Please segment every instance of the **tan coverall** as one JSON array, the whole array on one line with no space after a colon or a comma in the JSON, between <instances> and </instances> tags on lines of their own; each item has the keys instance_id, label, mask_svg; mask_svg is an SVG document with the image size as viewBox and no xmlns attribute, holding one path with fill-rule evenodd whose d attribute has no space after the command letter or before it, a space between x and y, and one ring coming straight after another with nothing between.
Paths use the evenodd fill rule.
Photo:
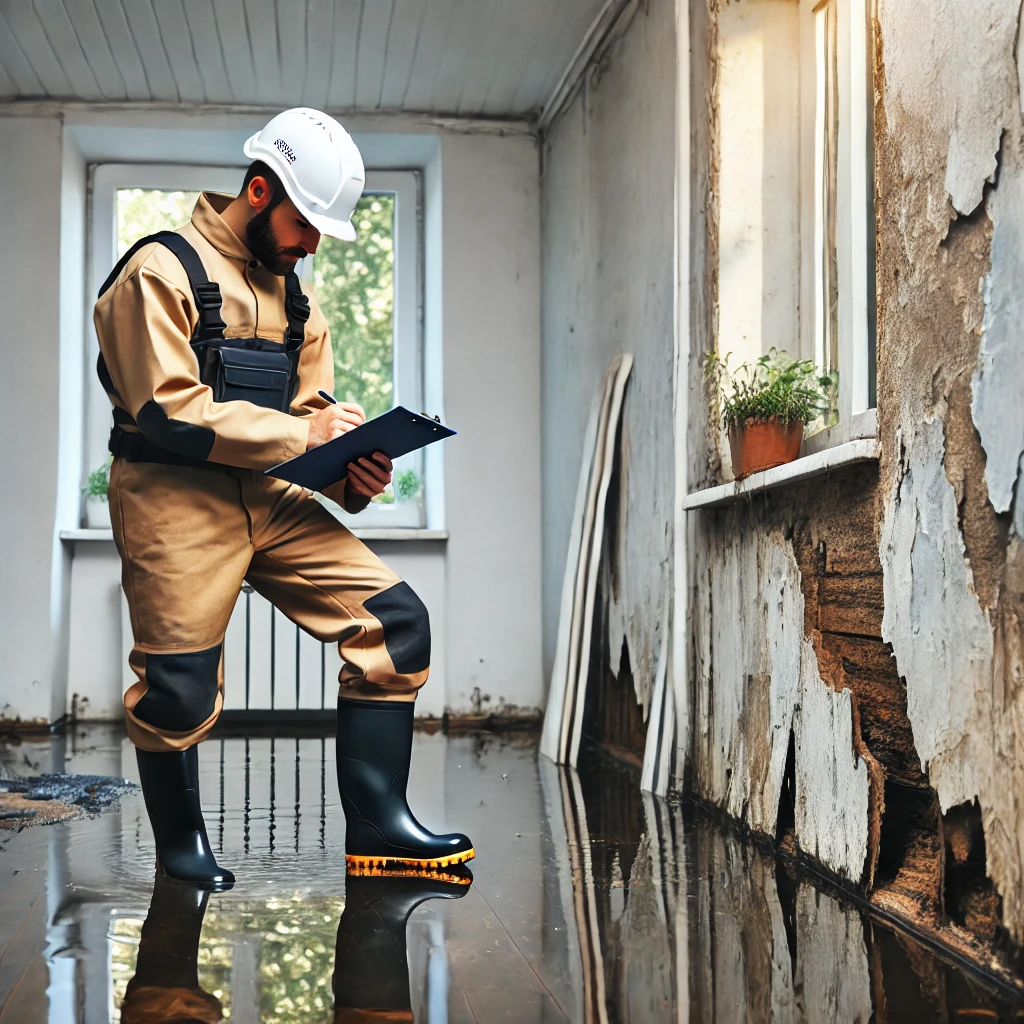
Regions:
<instances>
[{"instance_id":1,"label":"tan coverall","mask_svg":"<svg viewBox=\"0 0 1024 1024\"><path fill-rule=\"evenodd\" d=\"M426 609L415 593L302 488L262 475L265 469L306 451L310 416L326 404L316 391L333 389L333 360L328 326L313 296L298 368L299 382L289 415L243 401L215 402L210 388L200 382L198 362L189 344L198 316L188 277L176 255L158 242L140 248L96 304L94 318L102 354L114 388L111 403L128 412L151 443L209 461L209 468L115 459L110 472L110 511L135 640L129 663L139 679L124 696L128 735L139 748L155 751L183 749L205 738L215 723L223 705L222 640L243 579L316 639L338 642L343 663L339 693L351 698L413 701L429 670L430 634ZM210 279L221 287L226 338L286 339L285 282L260 265L219 215L232 197L203 193L181 234L198 251ZM366 499L345 495L344 481L328 493L351 512L366 506Z\"/></svg>"}]
</instances>

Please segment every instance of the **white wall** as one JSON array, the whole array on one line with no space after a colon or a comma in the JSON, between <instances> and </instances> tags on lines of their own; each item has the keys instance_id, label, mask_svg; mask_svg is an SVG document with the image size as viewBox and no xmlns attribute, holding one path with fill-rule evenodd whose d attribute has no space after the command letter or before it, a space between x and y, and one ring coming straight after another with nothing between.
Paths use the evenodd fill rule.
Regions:
<instances>
[{"instance_id":1,"label":"white wall","mask_svg":"<svg viewBox=\"0 0 1024 1024\"><path fill-rule=\"evenodd\" d=\"M0 249L0 351L4 363L0 378L0 408L5 464L5 549L0 562L0 583L3 605L0 617L0 716L43 721L50 719L55 644L54 627L59 618L60 603L55 584L62 576L54 540L58 480L60 239L61 129L58 119L0 118L0 191L2 198L3 245Z\"/></svg>"},{"instance_id":2,"label":"white wall","mask_svg":"<svg viewBox=\"0 0 1024 1024\"><path fill-rule=\"evenodd\" d=\"M381 556L421 592L432 614L435 672L417 707L422 714L535 708L542 704L540 602L540 250L539 179L535 141L526 134L432 134L411 121L362 119L348 122L372 167L423 167L426 207L426 347L428 355L427 398L460 433L444 452L444 492L429 501L428 527L448 529L449 541L386 542L377 546ZM15 181L17 216L4 218L23 245L4 248L9 269L0 287L15 315L6 318L10 338L49 339L3 379L11 394L0 406L0 423L17 439L11 494L29 494L12 507L13 555L4 563L0 648L5 680L27 680L4 689L4 717L56 718L77 694L89 698L90 715L117 714L122 665L118 595L119 568L112 542L74 542L68 623L60 627L61 587L50 582L58 481L74 473L73 485L63 484L58 528L77 528L82 413L77 396L84 368L71 357L80 347L88 300L75 311L72 295L81 282L69 280L62 315L64 366L59 373L57 277L52 268L62 266L69 279L78 258L58 248L62 161L60 121L55 117L0 120L0 182ZM196 139L210 143L210 160L221 163L265 119L260 116L111 112L67 111L64 198L80 196L85 162L125 158L197 162ZM60 382L68 401L59 448L57 422L40 421L37 396L39 379ZM67 681L53 664L62 628L71 631ZM75 254L81 253L82 205L77 219L65 208L64 224ZM45 296L47 284L54 294L19 317L14 295Z\"/></svg>"},{"instance_id":3,"label":"white wall","mask_svg":"<svg viewBox=\"0 0 1024 1024\"><path fill-rule=\"evenodd\" d=\"M449 610L449 705L469 708L479 687L481 710L495 709L503 703L537 708L544 701L541 675L540 270L539 166L535 147L524 140L449 136L442 143L445 404L449 423L463 432L446 445Z\"/></svg>"},{"instance_id":4,"label":"white wall","mask_svg":"<svg viewBox=\"0 0 1024 1024\"><path fill-rule=\"evenodd\" d=\"M545 667L550 669L558 625L558 609L584 432L591 403L611 356L632 351L635 361L623 411L623 485L609 560L616 586L609 599L610 657L617 670L623 636L627 638L631 665L639 699L647 703L662 637L662 601L671 585L674 468L673 427L676 89L675 10L671 0L656 0L640 6L630 25L547 136L544 153L543 295L544 603Z\"/></svg>"},{"instance_id":5,"label":"white wall","mask_svg":"<svg viewBox=\"0 0 1024 1024\"><path fill-rule=\"evenodd\" d=\"M85 382L86 360L82 340L86 324L86 283L85 272L87 212L87 170L84 156L65 130L62 134L60 281L59 391L57 489L56 518L53 543L51 614L54 624L54 658L50 719L59 718L64 712L70 652L69 620L73 550L60 541L59 530L77 524L82 498L79 482L82 459L85 414Z\"/></svg>"}]
</instances>

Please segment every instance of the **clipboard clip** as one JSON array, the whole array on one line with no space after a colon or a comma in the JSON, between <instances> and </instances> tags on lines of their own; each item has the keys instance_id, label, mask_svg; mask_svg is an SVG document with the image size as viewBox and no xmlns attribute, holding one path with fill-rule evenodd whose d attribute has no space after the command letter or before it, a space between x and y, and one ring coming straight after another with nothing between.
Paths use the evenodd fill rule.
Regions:
<instances>
[{"instance_id":1,"label":"clipboard clip","mask_svg":"<svg viewBox=\"0 0 1024 1024\"><path fill-rule=\"evenodd\" d=\"M435 414L436 415L431 416L423 411L420 415L427 419L431 419L438 423L441 423L441 420L439 416Z\"/></svg>"}]
</instances>

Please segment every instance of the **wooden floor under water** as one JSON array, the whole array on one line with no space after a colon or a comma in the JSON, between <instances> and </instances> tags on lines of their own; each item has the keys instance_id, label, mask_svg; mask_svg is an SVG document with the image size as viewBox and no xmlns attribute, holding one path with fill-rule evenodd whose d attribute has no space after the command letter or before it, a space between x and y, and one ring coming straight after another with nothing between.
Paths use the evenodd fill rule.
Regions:
<instances>
[{"instance_id":1,"label":"wooden floor under water","mask_svg":"<svg viewBox=\"0 0 1024 1024\"><path fill-rule=\"evenodd\" d=\"M177 883L154 885L152 839L140 795L97 817L0 833L0 1023L5 1024L77 1024L229 1020L235 1024L404 1020L428 1022L711 1022L868 1024L1024 1020L1018 998L862 913L684 807L640 794L637 776L590 754L577 774L538 758L532 734L416 735L410 801L427 826L463 830L476 842L473 883L345 879L343 819L334 779L332 737L211 739L201 749L203 798L211 840L239 881L232 891L207 897ZM23 775L55 770L136 777L134 754L122 733L111 727L80 728L47 741L0 740L4 765Z\"/></svg>"}]
</instances>

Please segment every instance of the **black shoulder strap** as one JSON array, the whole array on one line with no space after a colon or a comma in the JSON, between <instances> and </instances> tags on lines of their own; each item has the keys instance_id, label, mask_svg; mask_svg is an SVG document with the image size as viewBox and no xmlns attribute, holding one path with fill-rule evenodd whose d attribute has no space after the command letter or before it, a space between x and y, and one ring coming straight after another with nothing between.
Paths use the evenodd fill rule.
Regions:
<instances>
[{"instance_id":1,"label":"black shoulder strap","mask_svg":"<svg viewBox=\"0 0 1024 1024\"><path fill-rule=\"evenodd\" d=\"M286 340L286 347L289 351L301 347L305 337L305 325L310 315L310 308L308 298L302 293L299 277L292 271L286 277L285 283L286 287L285 308L288 324L288 330Z\"/></svg>"},{"instance_id":2,"label":"black shoulder strap","mask_svg":"<svg viewBox=\"0 0 1024 1024\"><path fill-rule=\"evenodd\" d=\"M130 259L144 246L153 242L157 242L169 248L180 261L188 276L199 318L193 337L193 342L208 341L223 337L225 325L220 315L222 300L218 283L210 281L198 253L184 237L173 231L161 231L138 240L117 263L99 290L99 298L109 289Z\"/></svg>"}]
</instances>

